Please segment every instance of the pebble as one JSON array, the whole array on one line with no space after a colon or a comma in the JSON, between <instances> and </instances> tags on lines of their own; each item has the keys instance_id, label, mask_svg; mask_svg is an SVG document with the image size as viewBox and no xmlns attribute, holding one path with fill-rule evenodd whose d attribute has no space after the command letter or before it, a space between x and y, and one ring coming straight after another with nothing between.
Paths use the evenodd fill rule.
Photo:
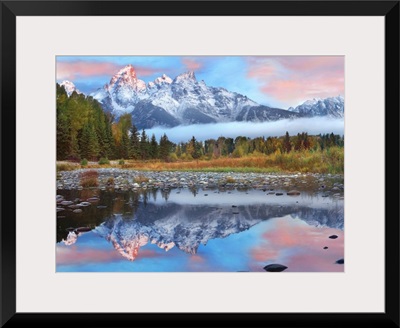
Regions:
<instances>
[{"instance_id":1,"label":"pebble","mask_svg":"<svg viewBox=\"0 0 400 328\"><path fill-rule=\"evenodd\" d=\"M91 228L87 227L78 227L80 228L76 228L75 231L76 232L87 232L92 230Z\"/></svg>"},{"instance_id":2,"label":"pebble","mask_svg":"<svg viewBox=\"0 0 400 328\"><path fill-rule=\"evenodd\" d=\"M313 191L324 189L328 186L333 186L332 190L342 192L344 188L344 183L343 175L327 175L316 173L301 174L273 173L251 173L229 172L206 172L164 171L141 171L118 168L100 168L95 169L98 173L98 189L103 190L108 187L108 182L110 178L114 178L114 190L131 190L160 189L167 190L179 188L196 188L211 189L222 188L230 190L249 188L258 189L267 192L271 192L275 189L282 190L289 193L295 191L288 188L298 186ZM89 169L79 169L72 171L62 171L58 173L60 177L57 181L57 189L62 190L82 190L80 183L81 173ZM60 205L71 205L74 203L64 200L63 196L59 195L55 198ZM134 182L138 175L144 176L149 181L140 183ZM91 202L98 202L98 197L91 197L86 201Z\"/></svg>"},{"instance_id":3,"label":"pebble","mask_svg":"<svg viewBox=\"0 0 400 328\"><path fill-rule=\"evenodd\" d=\"M64 206L72 205L74 203L71 201L61 201L60 204Z\"/></svg>"},{"instance_id":4,"label":"pebble","mask_svg":"<svg viewBox=\"0 0 400 328\"><path fill-rule=\"evenodd\" d=\"M264 267L264 270L268 272L281 272L287 269L287 266L286 266L279 264L271 264Z\"/></svg>"}]
</instances>

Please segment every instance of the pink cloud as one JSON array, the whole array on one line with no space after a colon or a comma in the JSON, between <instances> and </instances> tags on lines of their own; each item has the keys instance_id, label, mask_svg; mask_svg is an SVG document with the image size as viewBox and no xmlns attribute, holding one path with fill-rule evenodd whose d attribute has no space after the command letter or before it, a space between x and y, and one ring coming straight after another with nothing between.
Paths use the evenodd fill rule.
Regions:
<instances>
[{"instance_id":1,"label":"pink cloud","mask_svg":"<svg viewBox=\"0 0 400 328\"><path fill-rule=\"evenodd\" d=\"M248 61L248 69L247 76L252 79L258 79L260 86L260 90L268 96L274 98L284 104L288 105L296 105L308 99L315 98L322 98L339 95L344 95L344 56L286 56L284 57L251 57Z\"/></svg>"},{"instance_id":2,"label":"pink cloud","mask_svg":"<svg viewBox=\"0 0 400 328\"><path fill-rule=\"evenodd\" d=\"M159 73L161 70L163 73L167 73L171 70L167 69L155 69L147 67L138 66L134 66L134 68L136 72L138 78L140 78L144 76L150 76L154 74Z\"/></svg>"},{"instance_id":3,"label":"pink cloud","mask_svg":"<svg viewBox=\"0 0 400 328\"><path fill-rule=\"evenodd\" d=\"M278 255L279 254L277 250L276 249L256 248L251 250L251 257L258 262L261 262L266 260L267 259L275 259Z\"/></svg>"},{"instance_id":4,"label":"pink cloud","mask_svg":"<svg viewBox=\"0 0 400 328\"><path fill-rule=\"evenodd\" d=\"M156 252L156 251L148 249L143 249L143 248L139 251L137 259L146 258L155 258L162 257L162 254Z\"/></svg>"},{"instance_id":5,"label":"pink cloud","mask_svg":"<svg viewBox=\"0 0 400 328\"><path fill-rule=\"evenodd\" d=\"M190 261L194 262L198 262L202 263L206 260L203 257L197 254L193 254L195 255L191 255L189 258Z\"/></svg>"},{"instance_id":6,"label":"pink cloud","mask_svg":"<svg viewBox=\"0 0 400 328\"><path fill-rule=\"evenodd\" d=\"M80 250L75 246L73 247L57 247L57 265L61 265L82 264L91 262L104 263L113 261L120 260L120 254L113 249L107 250L100 250L96 249L86 248Z\"/></svg>"},{"instance_id":7,"label":"pink cloud","mask_svg":"<svg viewBox=\"0 0 400 328\"><path fill-rule=\"evenodd\" d=\"M120 253L114 249L107 249L107 250L87 248L80 248L75 245L69 247L57 246L57 265L69 265L91 263L106 263L114 261L120 261L122 258ZM146 249L141 249L138 255L137 260L147 258L154 258L161 257L162 255L152 250Z\"/></svg>"},{"instance_id":8,"label":"pink cloud","mask_svg":"<svg viewBox=\"0 0 400 328\"><path fill-rule=\"evenodd\" d=\"M344 57L340 56L300 56L296 57L289 56L285 57L280 57L275 59L284 66L284 67L293 71L303 72L319 70L325 71L339 70L343 71L344 67Z\"/></svg>"},{"instance_id":9,"label":"pink cloud","mask_svg":"<svg viewBox=\"0 0 400 328\"><path fill-rule=\"evenodd\" d=\"M78 77L89 77L94 76L109 75L111 76L117 72L121 67L112 63L103 62L103 63L77 61L73 62L57 62L57 78L61 80L66 79L73 80Z\"/></svg>"},{"instance_id":10,"label":"pink cloud","mask_svg":"<svg viewBox=\"0 0 400 328\"><path fill-rule=\"evenodd\" d=\"M196 71L203 67L203 63L201 63L201 62L191 58L184 58L183 57L182 62L186 67L187 70L190 71Z\"/></svg>"},{"instance_id":11,"label":"pink cloud","mask_svg":"<svg viewBox=\"0 0 400 328\"><path fill-rule=\"evenodd\" d=\"M215 267L211 267L210 265L202 255L198 254L193 254L195 255L191 255L188 257L187 268L188 266L188 271L198 272L215 271L216 269Z\"/></svg>"},{"instance_id":12,"label":"pink cloud","mask_svg":"<svg viewBox=\"0 0 400 328\"><path fill-rule=\"evenodd\" d=\"M77 78L88 77L103 76L105 75L110 77L117 73L123 66L112 63L106 62L92 62L76 61L72 62L57 62L57 80L74 80ZM156 73L160 71L149 67L134 66L138 78L151 75Z\"/></svg>"},{"instance_id":13,"label":"pink cloud","mask_svg":"<svg viewBox=\"0 0 400 328\"><path fill-rule=\"evenodd\" d=\"M262 79L260 80L268 79L272 78L277 72L277 68L275 60L271 57L249 57L247 61L248 65L249 65L247 73L248 78Z\"/></svg>"},{"instance_id":14,"label":"pink cloud","mask_svg":"<svg viewBox=\"0 0 400 328\"><path fill-rule=\"evenodd\" d=\"M298 272L306 271L311 272L313 271L340 272L344 270L344 266L334 263L339 259L344 257L344 234L341 230L330 228L325 228L310 226L299 220L294 220L290 218L278 218L271 221L269 228L262 236L262 243L250 251L250 255L253 260L252 269L260 271L264 265L275 262L288 266L287 271ZM339 238L334 240L327 237L335 233ZM323 246L328 246L328 249L324 250Z\"/></svg>"}]
</instances>

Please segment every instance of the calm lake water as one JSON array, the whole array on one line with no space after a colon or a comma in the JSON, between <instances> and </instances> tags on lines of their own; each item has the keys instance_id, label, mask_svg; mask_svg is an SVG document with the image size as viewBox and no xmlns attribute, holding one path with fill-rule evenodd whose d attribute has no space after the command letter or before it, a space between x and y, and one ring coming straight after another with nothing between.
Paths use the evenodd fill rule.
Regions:
<instances>
[{"instance_id":1,"label":"calm lake water","mask_svg":"<svg viewBox=\"0 0 400 328\"><path fill-rule=\"evenodd\" d=\"M344 272L344 265L335 262L344 258L344 198L330 196L325 198L321 193L302 192L299 196L277 195L269 191L255 190L231 191L174 189L167 191L155 190L143 192L122 192L95 190L57 191L66 200L75 201L72 207L57 205L65 209L57 213L56 270L60 272L70 271L75 272L230 272L253 271L265 272L264 267L270 264L281 264L288 268L283 272ZM90 205L78 207L75 204L89 199ZM77 208L83 212L77 214L72 211ZM337 239L330 239L331 235L336 235Z\"/></svg>"}]
</instances>

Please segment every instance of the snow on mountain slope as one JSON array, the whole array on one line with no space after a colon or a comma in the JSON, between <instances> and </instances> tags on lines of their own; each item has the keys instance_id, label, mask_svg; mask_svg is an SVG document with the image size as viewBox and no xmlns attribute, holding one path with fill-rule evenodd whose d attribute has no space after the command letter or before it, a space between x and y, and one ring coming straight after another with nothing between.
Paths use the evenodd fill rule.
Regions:
<instances>
[{"instance_id":1,"label":"snow on mountain slope","mask_svg":"<svg viewBox=\"0 0 400 328\"><path fill-rule=\"evenodd\" d=\"M145 99L148 97L146 84L144 81L137 78L136 73L132 65L127 65L113 76L108 84L91 94L91 96L102 103L105 108L110 111L115 112L116 116L119 116L125 113L132 112L135 106L141 99Z\"/></svg>"},{"instance_id":2,"label":"snow on mountain slope","mask_svg":"<svg viewBox=\"0 0 400 328\"><path fill-rule=\"evenodd\" d=\"M322 99L316 99L308 100L295 108L289 108L289 111L298 113L302 116L305 117L322 116L326 116L336 118L344 118L344 99L341 95L337 97L333 97Z\"/></svg>"},{"instance_id":3,"label":"snow on mountain slope","mask_svg":"<svg viewBox=\"0 0 400 328\"><path fill-rule=\"evenodd\" d=\"M257 122L274 121L282 119L292 119L301 117L324 116L339 118L344 118L344 100L342 96L323 99L317 99L309 100L298 106L287 110L260 105L244 95L229 91L221 87L207 86L204 81L198 81L194 72L184 72L173 79L164 74L148 84L138 78L133 65L128 65L115 74L107 85L90 94L101 103L105 110L113 113L116 118L126 113L130 113L136 126L140 129L158 126L173 127L179 125L243 121Z\"/></svg>"},{"instance_id":4,"label":"snow on mountain slope","mask_svg":"<svg viewBox=\"0 0 400 328\"><path fill-rule=\"evenodd\" d=\"M81 94L82 93L78 90L73 82L66 80L65 80L59 84L61 85L59 86L63 86L68 96L72 96L71 95L74 91L78 93L79 94Z\"/></svg>"},{"instance_id":5,"label":"snow on mountain slope","mask_svg":"<svg viewBox=\"0 0 400 328\"><path fill-rule=\"evenodd\" d=\"M128 65L111 78L110 83L91 94L94 98L101 102L106 110L112 112L117 117L125 113L131 113L137 128L149 128L158 125L171 127L182 124L190 124L241 121L263 121L276 120L282 118L299 117L297 113L279 109L272 109L266 106L261 106L245 96L222 88L207 86L205 82L197 80L194 72L185 72L172 79L164 74L146 85L143 81L138 79L132 66Z\"/></svg>"}]
</instances>

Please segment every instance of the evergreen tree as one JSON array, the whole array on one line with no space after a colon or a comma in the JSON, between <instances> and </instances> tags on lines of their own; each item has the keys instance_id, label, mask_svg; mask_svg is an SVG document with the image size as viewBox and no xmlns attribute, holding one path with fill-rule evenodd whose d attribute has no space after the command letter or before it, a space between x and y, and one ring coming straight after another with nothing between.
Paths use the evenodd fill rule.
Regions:
<instances>
[{"instance_id":1,"label":"evergreen tree","mask_svg":"<svg viewBox=\"0 0 400 328\"><path fill-rule=\"evenodd\" d=\"M180 142L176 147L175 151L175 155L176 154L178 158L180 158L182 154L182 147Z\"/></svg>"},{"instance_id":2,"label":"evergreen tree","mask_svg":"<svg viewBox=\"0 0 400 328\"><path fill-rule=\"evenodd\" d=\"M234 139L232 138L225 138L226 155L227 155L231 154L234 150Z\"/></svg>"},{"instance_id":3,"label":"evergreen tree","mask_svg":"<svg viewBox=\"0 0 400 328\"><path fill-rule=\"evenodd\" d=\"M290 137L288 132L287 130L284 138L283 147L283 148L286 153L289 153L291 151L292 147L290 140Z\"/></svg>"},{"instance_id":4,"label":"evergreen tree","mask_svg":"<svg viewBox=\"0 0 400 328\"><path fill-rule=\"evenodd\" d=\"M191 137L193 138L189 141L187 149L187 153L194 159L196 159L200 158L203 154L203 146L201 142L198 142L194 136Z\"/></svg>"},{"instance_id":5,"label":"evergreen tree","mask_svg":"<svg viewBox=\"0 0 400 328\"><path fill-rule=\"evenodd\" d=\"M195 159L199 159L204 153L203 149L203 145L202 142L196 141L195 144L194 150L194 154L191 156Z\"/></svg>"},{"instance_id":6,"label":"evergreen tree","mask_svg":"<svg viewBox=\"0 0 400 328\"><path fill-rule=\"evenodd\" d=\"M303 136L304 138L303 134L298 133L297 136L297 138L295 142L294 149L296 151L300 151L304 149L303 142Z\"/></svg>"},{"instance_id":7,"label":"evergreen tree","mask_svg":"<svg viewBox=\"0 0 400 328\"><path fill-rule=\"evenodd\" d=\"M142 160L148 159L149 153L149 145L148 138L144 129L143 128L140 140L140 156Z\"/></svg>"},{"instance_id":8,"label":"evergreen tree","mask_svg":"<svg viewBox=\"0 0 400 328\"><path fill-rule=\"evenodd\" d=\"M140 145L139 132L137 128L133 123L130 132L130 150L131 158L135 159L139 159L140 157Z\"/></svg>"},{"instance_id":9,"label":"evergreen tree","mask_svg":"<svg viewBox=\"0 0 400 328\"><path fill-rule=\"evenodd\" d=\"M105 116L105 122L106 140L106 145L105 149L107 152L106 157L111 159L115 159L116 158L115 153L115 140L112 133L112 124L113 118L110 114Z\"/></svg>"},{"instance_id":10,"label":"evergreen tree","mask_svg":"<svg viewBox=\"0 0 400 328\"><path fill-rule=\"evenodd\" d=\"M102 109L97 102L93 102L93 107L95 111L94 116L94 121L95 129L99 146L99 156L107 158L109 154L109 147L110 147L106 129L106 118L104 113Z\"/></svg>"},{"instance_id":11,"label":"evergreen tree","mask_svg":"<svg viewBox=\"0 0 400 328\"><path fill-rule=\"evenodd\" d=\"M118 157L125 159L130 158L130 146L128 134L125 130L125 132L122 132L121 141L120 152L120 156Z\"/></svg>"},{"instance_id":12,"label":"evergreen tree","mask_svg":"<svg viewBox=\"0 0 400 328\"><path fill-rule=\"evenodd\" d=\"M224 156L228 155L229 151L228 149L228 145L225 137L220 136L217 140L217 150L213 152L216 157L222 156ZM232 142L233 144L233 140L232 138ZM234 146L233 147L234 149Z\"/></svg>"},{"instance_id":13,"label":"evergreen tree","mask_svg":"<svg viewBox=\"0 0 400 328\"><path fill-rule=\"evenodd\" d=\"M155 136L153 132L151 139L149 149L149 156L151 159L155 159L158 158L158 144Z\"/></svg>"},{"instance_id":14,"label":"evergreen tree","mask_svg":"<svg viewBox=\"0 0 400 328\"><path fill-rule=\"evenodd\" d=\"M307 150L311 148L311 144L310 139L308 135L308 133L304 133L303 139L303 143L304 149L306 149Z\"/></svg>"},{"instance_id":15,"label":"evergreen tree","mask_svg":"<svg viewBox=\"0 0 400 328\"><path fill-rule=\"evenodd\" d=\"M96 133L92 124L86 123L88 124L85 124L81 132L80 145L80 156L81 158L85 158L89 160L94 160L98 158L98 155L99 147Z\"/></svg>"},{"instance_id":16,"label":"evergreen tree","mask_svg":"<svg viewBox=\"0 0 400 328\"><path fill-rule=\"evenodd\" d=\"M62 113L61 109L57 108L57 132L56 130L57 136L57 160L63 160L67 159L71 151L70 146L71 148L71 143L70 136L71 138L70 130L69 121L67 117Z\"/></svg>"},{"instance_id":17,"label":"evergreen tree","mask_svg":"<svg viewBox=\"0 0 400 328\"><path fill-rule=\"evenodd\" d=\"M170 151L170 144L171 144L166 134L164 133L162 137L160 138L159 153L159 158L162 160L167 161Z\"/></svg>"}]
</instances>

